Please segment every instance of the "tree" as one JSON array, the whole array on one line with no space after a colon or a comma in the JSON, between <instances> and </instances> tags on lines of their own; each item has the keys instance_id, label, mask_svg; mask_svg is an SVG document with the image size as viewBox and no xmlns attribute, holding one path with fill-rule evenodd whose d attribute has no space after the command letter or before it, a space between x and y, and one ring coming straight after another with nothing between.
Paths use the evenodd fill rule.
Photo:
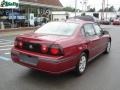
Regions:
<instances>
[{"instance_id":1,"label":"tree","mask_svg":"<svg viewBox=\"0 0 120 90\"><path fill-rule=\"evenodd\" d=\"M95 12L96 11L95 8L91 8L86 12Z\"/></svg>"},{"instance_id":2,"label":"tree","mask_svg":"<svg viewBox=\"0 0 120 90\"><path fill-rule=\"evenodd\" d=\"M112 6L108 8L107 6L104 10L100 9L99 12L104 12L102 11L107 12L115 12L115 10L114 6Z\"/></svg>"},{"instance_id":3,"label":"tree","mask_svg":"<svg viewBox=\"0 0 120 90\"><path fill-rule=\"evenodd\" d=\"M62 9L65 11L75 12L75 8L70 7L66 7Z\"/></svg>"},{"instance_id":4,"label":"tree","mask_svg":"<svg viewBox=\"0 0 120 90\"><path fill-rule=\"evenodd\" d=\"M85 16L87 14L83 13L82 12L81 16Z\"/></svg>"},{"instance_id":5,"label":"tree","mask_svg":"<svg viewBox=\"0 0 120 90\"><path fill-rule=\"evenodd\" d=\"M108 8L109 13L110 12L114 12L115 10L114 6L110 6L112 7Z\"/></svg>"},{"instance_id":6,"label":"tree","mask_svg":"<svg viewBox=\"0 0 120 90\"><path fill-rule=\"evenodd\" d=\"M119 12L120 10L120 6L118 10Z\"/></svg>"},{"instance_id":7,"label":"tree","mask_svg":"<svg viewBox=\"0 0 120 90\"><path fill-rule=\"evenodd\" d=\"M98 12L103 12L103 10L101 9L99 9Z\"/></svg>"},{"instance_id":8,"label":"tree","mask_svg":"<svg viewBox=\"0 0 120 90\"><path fill-rule=\"evenodd\" d=\"M69 7L65 7L62 9L53 9L53 11L66 11L71 12L75 12L75 8ZM81 12L81 10L80 9L76 9L76 12Z\"/></svg>"}]
</instances>

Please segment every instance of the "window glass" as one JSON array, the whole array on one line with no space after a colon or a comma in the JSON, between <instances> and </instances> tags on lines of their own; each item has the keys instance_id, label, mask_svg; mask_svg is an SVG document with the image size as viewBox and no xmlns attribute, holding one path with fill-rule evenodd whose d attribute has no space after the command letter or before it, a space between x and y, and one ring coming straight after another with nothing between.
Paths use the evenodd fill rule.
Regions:
<instances>
[{"instance_id":1,"label":"window glass","mask_svg":"<svg viewBox=\"0 0 120 90\"><path fill-rule=\"evenodd\" d=\"M102 33L102 31L100 27L96 24L94 24L94 26L96 34L101 35Z\"/></svg>"},{"instance_id":2,"label":"window glass","mask_svg":"<svg viewBox=\"0 0 120 90\"><path fill-rule=\"evenodd\" d=\"M73 34L76 29L78 26L78 24L73 23L59 22L52 22L48 23L43 26L36 31L35 32L35 33L46 34L59 35L68 35L68 36Z\"/></svg>"},{"instance_id":3,"label":"window glass","mask_svg":"<svg viewBox=\"0 0 120 90\"><path fill-rule=\"evenodd\" d=\"M94 36L95 34L95 32L92 24L88 24L84 25L84 27L86 36Z\"/></svg>"},{"instance_id":4,"label":"window glass","mask_svg":"<svg viewBox=\"0 0 120 90\"><path fill-rule=\"evenodd\" d=\"M86 36L85 35L85 32L83 27L82 26L81 31L82 35Z\"/></svg>"}]
</instances>

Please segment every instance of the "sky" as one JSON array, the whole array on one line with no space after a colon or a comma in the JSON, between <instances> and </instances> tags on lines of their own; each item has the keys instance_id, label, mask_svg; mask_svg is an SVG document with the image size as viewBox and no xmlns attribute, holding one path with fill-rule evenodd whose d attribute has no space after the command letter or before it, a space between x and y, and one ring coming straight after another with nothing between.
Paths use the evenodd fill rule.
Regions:
<instances>
[{"instance_id":1,"label":"sky","mask_svg":"<svg viewBox=\"0 0 120 90\"><path fill-rule=\"evenodd\" d=\"M95 6L96 10L99 10L101 7L102 9L102 0L87 0L88 2L87 6L88 5L90 5L93 9ZM65 6L75 7L75 0L60 0L64 7ZM115 8L116 10L117 8L117 11L120 6L120 0L108 0L108 1L109 7L113 5ZM77 8L82 9L82 5L79 3L84 0L77 0ZM106 0L106 1L107 1L107 0Z\"/></svg>"},{"instance_id":2,"label":"sky","mask_svg":"<svg viewBox=\"0 0 120 90\"><path fill-rule=\"evenodd\" d=\"M90 5L91 8L94 8L95 6L96 10L99 10L101 7L102 9L102 0L86 0L88 1L87 5ZM60 1L63 5L64 6L76 7L75 6L75 0L60 0ZM120 0L108 0L108 2L109 6L109 7L113 5L117 11L120 6ZM79 3L84 0L77 0L77 8L82 10L82 5ZM13 3L13 1L17 2L20 0L5 0L8 1L12 1ZM0 2L2 1L4 0L0 0ZM104 0L106 1L107 1L107 0Z\"/></svg>"}]
</instances>

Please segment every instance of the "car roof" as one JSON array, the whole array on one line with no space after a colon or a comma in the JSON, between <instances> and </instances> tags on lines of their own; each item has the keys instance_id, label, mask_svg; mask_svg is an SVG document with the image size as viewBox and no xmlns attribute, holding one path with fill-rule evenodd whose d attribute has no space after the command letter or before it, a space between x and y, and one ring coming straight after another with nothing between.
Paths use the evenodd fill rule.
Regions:
<instances>
[{"instance_id":1,"label":"car roof","mask_svg":"<svg viewBox=\"0 0 120 90\"><path fill-rule=\"evenodd\" d=\"M70 18L78 19L86 21L90 21L95 22L95 19L97 19L93 16L87 15L83 16L75 16Z\"/></svg>"},{"instance_id":2,"label":"car roof","mask_svg":"<svg viewBox=\"0 0 120 90\"><path fill-rule=\"evenodd\" d=\"M80 19L71 18L71 19L66 20L66 22L71 23L73 23L82 24L82 25L86 23L95 23L91 21L80 20Z\"/></svg>"}]
</instances>

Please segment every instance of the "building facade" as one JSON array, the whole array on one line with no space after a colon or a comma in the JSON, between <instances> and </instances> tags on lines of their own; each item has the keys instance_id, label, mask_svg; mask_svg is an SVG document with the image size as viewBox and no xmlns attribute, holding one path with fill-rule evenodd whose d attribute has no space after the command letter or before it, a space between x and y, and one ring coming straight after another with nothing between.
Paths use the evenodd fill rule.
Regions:
<instances>
[{"instance_id":1,"label":"building facade","mask_svg":"<svg viewBox=\"0 0 120 90\"><path fill-rule=\"evenodd\" d=\"M32 18L34 23L33 26L40 24L43 20L43 22L47 22L47 21L51 20L51 15L52 10L62 9L63 8L62 5L59 0L19 0L19 8L15 9L8 9L10 8L4 9L0 8L0 22L3 22L4 25L4 22L8 24L6 25L14 24L14 28L15 27L30 26L32 20ZM6 27L8 27L7 25Z\"/></svg>"}]
</instances>

